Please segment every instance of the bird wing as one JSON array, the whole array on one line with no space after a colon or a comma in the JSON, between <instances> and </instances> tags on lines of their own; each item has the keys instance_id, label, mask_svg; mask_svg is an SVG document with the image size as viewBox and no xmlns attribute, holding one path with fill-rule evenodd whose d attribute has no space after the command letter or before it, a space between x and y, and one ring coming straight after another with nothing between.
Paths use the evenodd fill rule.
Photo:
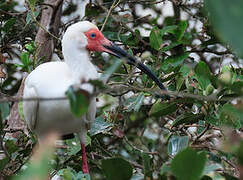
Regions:
<instances>
[{"instance_id":1,"label":"bird wing","mask_svg":"<svg viewBox=\"0 0 243 180\"><path fill-rule=\"evenodd\" d=\"M25 81L24 93L23 98L37 98L41 97L45 98L54 97L52 98L59 97L64 97L66 89L73 83L70 79L70 72L69 72L66 64L62 62L49 62L40 65L33 71L28 75ZM66 108L65 103L56 102L56 101L49 102L27 101L23 101L23 110L26 121L28 125L31 130L37 130L37 126L41 125L41 127L51 119L46 115L45 121L39 117L39 113L44 114L56 108L60 106ZM56 105L59 103L59 106Z\"/></svg>"},{"instance_id":2,"label":"bird wing","mask_svg":"<svg viewBox=\"0 0 243 180\"><path fill-rule=\"evenodd\" d=\"M35 127L37 120L37 116L39 104L39 101L34 100L32 101L23 101L23 110L25 119L30 129L33 130L35 129ZM28 86L28 83L25 83L24 92L23 98L37 98L38 96L36 91L34 87L32 87Z\"/></svg>"}]
</instances>

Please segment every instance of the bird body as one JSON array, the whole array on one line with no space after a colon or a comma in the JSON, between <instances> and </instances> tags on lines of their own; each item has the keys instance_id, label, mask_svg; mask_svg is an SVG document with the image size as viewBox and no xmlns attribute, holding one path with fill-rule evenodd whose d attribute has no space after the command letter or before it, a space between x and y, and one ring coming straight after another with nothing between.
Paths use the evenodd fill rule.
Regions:
<instances>
[{"instance_id":1,"label":"bird body","mask_svg":"<svg viewBox=\"0 0 243 180\"><path fill-rule=\"evenodd\" d=\"M31 98L35 97L46 98L56 98L65 97L65 93L71 85L79 84L81 89L92 93L93 89L92 85L84 82L90 81L89 80L98 78L98 74L95 66L91 62L88 51L85 47L87 45L87 41L82 32L92 28L98 28L90 23L80 22L70 27L66 32L63 38L62 43L64 59L64 62L48 62L40 65L33 71L29 74L25 81L24 94L23 98ZM24 115L28 125L37 135L39 140L49 132L54 131L62 135L66 135L72 133L79 133L81 141L85 144L85 136L87 131L86 126L94 121L96 110L96 102L94 97L90 101L88 112L83 116L79 118L75 117L71 112L68 100L35 101L24 101L23 104Z\"/></svg>"},{"instance_id":2,"label":"bird body","mask_svg":"<svg viewBox=\"0 0 243 180\"><path fill-rule=\"evenodd\" d=\"M152 78L161 89L165 90L165 88L155 75L145 65L105 38L95 25L87 21L83 21L71 25L64 34L62 42L62 49L64 58L64 62L50 62L39 65L36 69L29 74L25 81L24 93L23 98L56 98L65 97L65 93L71 85L79 85L80 88L92 94L94 87L90 84L87 81L99 78L96 68L92 63L89 55L89 51L106 52L120 58L124 58L130 64L136 66ZM81 144L82 154L82 163L83 173L89 173L88 168L87 159L85 151L85 139L88 125L94 121L96 112L96 101L95 97L90 98L88 110L86 114L79 118L75 117L71 112L68 100L33 101L23 101L23 110L25 118L30 129L36 133L39 139L48 134L48 132L54 131L62 135L67 135L71 133L78 133Z\"/></svg>"}]
</instances>

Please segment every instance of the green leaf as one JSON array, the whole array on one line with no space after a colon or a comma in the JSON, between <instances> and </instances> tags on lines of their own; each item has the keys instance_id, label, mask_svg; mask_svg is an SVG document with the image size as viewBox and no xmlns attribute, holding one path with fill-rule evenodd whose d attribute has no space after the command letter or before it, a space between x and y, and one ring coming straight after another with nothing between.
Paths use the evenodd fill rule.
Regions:
<instances>
[{"instance_id":1,"label":"green leaf","mask_svg":"<svg viewBox=\"0 0 243 180\"><path fill-rule=\"evenodd\" d=\"M184 65L180 68L179 72L184 76L182 77L187 77L188 76L190 72L190 68L188 66Z\"/></svg>"},{"instance_id":2,"label":"green leaf","mask_svg":"<svg viewBox=\"0 0 243 180\"><path fill-rule=\"evenodd\" d=\"M92 123L90 131L90 135L93 136L100 133L107 133L113 126L113 124L106 122L105 122L104 118L100 116L101 117L97 117L95 121Z\"/></svg>"},{"instance_id":3,"label":"green leaf","mask_svg":"<svg viewBox=\"0 0 243 180\"><path fill-rule=\"evenodd\" d=\"M144 93L140 93L140 94L127 99L125 103L123 104L125 104L125 108L127 112L131 112L133 110L136 112L138 112L140 108L143 103L144 97Z\"/></svg>"},{"instance_id":4,"label":"green leaf","mask_svg":"<svg viewBox=\"0 0 243 180\"><path fill-rule=\"evenodd\" d=\"M161 68L162 68L163 71L168 71L170 67L174 67L173 68L177 67L182 64L183 64L184 60L188 58L189 54L190 53L184 53L180 55L171 56L165 59L163 63Z\"/></svg>"},{"instance_id":5,"label":"green leaf","mask_svg":"<svg viewBox=\"0 0 243 180\"><path fill-rule=\"evenodd\" d=\"M70 147L67 150L67 154L71 157L73 155L77 154L81 149L80 141L77 134L75 132L75 134L74 138L66 140L65 139L66 144ZM91 143L91 139L87 134L86 137L86 141L85 146L89 145Z\"/></svg>"},{"instance_id":6,"label":"green leaf","mask_svg":"<svg viewBox=\"0 0 243 180\"><path fill-rule=\"evenodd\" d=\"M181 124L190 124L195 123L202 119L205 116L202 114L196 114L190 113L186 113L180 116L173 122L172 127L175 127Z\"/></svg>"},{"instance_id":7,"label":"green leaf","mask_svg":"<svg viewBox=\"0 0 243 180\"><path fill-rule=\"evenodd\" d=\"M27 13L25 21L26 21L26 25L27 25L32 22L33 22L33 17L36 18L37 18L40 13L40 9L37 9L37 10L33 12L32 10L28 11L28 13Z\"/></svg>"},{"instance_id":8,"label":"green leaf","mask_svg":"<svg viewBox=\"0 0 243 180\"><path fill-rule=\"evenodd\" d=\"M212 124L211 125L219 127L220 125L220 120L217 118L211 115L206 115L208 116L205 116L204 120L208 123Z\"/></svg>"},{"instance_id":9,"label":"green leaf","mask_svg":"<svg viewBox=\"0 0 243 180\"><path fill-rule=\"evenodd\" d=\"M113 179L120 180L128 180L132 177L132 173L133 169L130 163L127 161L121 158L112 158L108 159L102 160L102 164L101 166L106 176L106 179L109 180L115 180Z\"/></svg>"},{"instance_id":10,"label":"green leaf","mask_svg":"<svg viewBox=\"0 0 243 180\"><path fill-rule=\"evenodd\" d=\"M177 136L176 135L172 136L169 140L168 147L168 154L172 155L173 156L175 155L182 150L188 147L189 139L189 137L187 136Z\"/></svg>"},{"instance_id":11,"label":"green leaf","mask_svg":"<svg viewBox=\"0 0 243 180\"><path fill-rule=\"evenodd\" d=\"M76 117L80 117L85 114L88 110L89 104L89 93L87 91L80 89L74 89L73 85L72 87L71 85L66 92L66 94L69 99L70 107L72 112Z\"/></svg>"},{"instance_id":12,"label":"green leaf","mask_svg":"<svg viewBox=\"0 0 243 180\"><path fill-rule=\"evenodd\" d=\"M16 143L16 139L12 139L14 140L8 140L5 142L5 146L8 153L11 154L18 150L18 147Z\"/></svg>"},{"instance_id":13,"label":"green leaf","mask_svg":"<svg viewBox=\"0 0 243 180\"><path fill-rule=\"evenodd\" d=\"M127 40L129 36L127 35L120 34L117 32L105 31L104 30L103 35L110 40L115 41L119 41L120 40L125 43Z\"/></svg>"},{"instance_id":14,"label":"green leaf","mask_svg":"<svg viewBox=\"0 0 243 180\"><path fill-rule=\"evenodd\" d=\"M213 93L214 89L215 89L213 85L209 84L206 89L205 91L205 95L208 96Z\"/></svg>"},{"instance_id":15,"label":"green leaf","mask_svg":"<svg viewBox=\"0 0 243 180\"><path fill-rule=\"evenodd\" d=\"M178 25L178 27L175 31L176 39L177 37L178 41L180 41L184 35L186 31L188 25L187 21L180 21Z\"/></svg>"},{"instance_id":16,"label":"green leaf","mask_svg":"<svg viewBox=\"0 0 243 180\"><path fill-rule=\"evenodd\" d=\"M243 111L241 111L237 109L231 104L224 104L220 112L220 116L221 124L224 125L232 127L236 129L242 128L241 127L243 123Z\"/></svg>"},{"instance_id":17,"label":"green leaf","mask_svg":"<svg viewBox=\"0 0 243 180\"><path fill-rule=\"evenodd\" d=\"M194 150L190 148L188 148L180 152L176 155L172 161L171 166L172 173L179 179L177 180L199 180L202 175L206 161L206 152L198 153Z\"/></svg>"},{"instance_id":18,"label":"green leaf","mask_svg":"<svg viewBox=\"0 0 243 180\"><path fill-rule=\"evenodd\" d=\"M137 46L139 42L139 40L136 36L131 33L125 38L123 38L121 39L123 43L128 45L131 46ZM140 32L137 30L135 30L135 34L137 34L137 36L140 36Z\"/></svg>"},{"instance_id":19,"label":"green leaf","mask_svg":"<svg viewBox=\"0 0 243 180\"><path fill-rule=\"evenodd\" d=\"M171 42L169 45L165 46L160 50L163 52L165 52L172 49L177 46L183 43L179 42Z\"/></svg>"},{"instance_id":20,"label":"green leaf","mask_svg":"<svg viewBox=\"0 0 243 180\"><path fill-rule=\"evenodd\" d=\"M219 83L223 84L224 86L227 85L225 86L229 85L232 85L232 78L233 74L229 66L224 66L221 71L220 75L218 77Z\"/></svg>"},{"instance_id":21,"label":"green leaf","mask_svg":"<svg viewBox=\"0 0 243 180\"><path fill-rule=\"evenodd\" d=\"M62 169L57 172L57 174L63 178L65 180L72 180L76 179L76 173L77 175L76 171L70 168L65 168L67 169Z\"/></svg>"},{"instance_id":22,"label":"green leaf","mask_svg":"<svg viewBox=\"0 0 243 180\"><path fill-rule=\"evenodd\" d=\"M157 50L159 50L163 41L162 38L163 34L162 33L158 28L159 27L155 27L151 30L149 38L151 47Z\"/></svg>"},{"instance_id":23,"label":"green leaf","mask_svg":"<svg viewBox=\"0 0 243 180\"><path fill-rule=\"evenodd\" d=\"M6 119L9 114L10 114L10 110L9 103L5 102L1 103L0 104L0 111L1 117L2 119Z\"/></svg>"},{"instance_id":24,"label":"green leaf","mask_svg":"<svg viewBox=\"0 0 243 180\"><path fill-rule=\"evenodd\" d=\"M103 35L110 40L115 41L119 40L118 37L118 32L105 31L104 30Z\"/></svg>"},{"instance_id":25,"label":"green leaf","mask_svg":"<svg viewBox=\"0 0 243 180\"><path fill-rule=\"evenodd\" d=\"M174 112L174 110L175 112L177 108L176 103L169 103L161 102L161 100L159 100L154 104L153 105L150 110L149 115L157 117L163 116Z\"/></svg>"},{"instance_id":26,"label":"green leaf","mask_svg":"<svg viewBox=\"0 0 243 180\"><path fill-rule=\"evenodd\" d=\"M14 5L15 7L18 3L14 1L9 1L1 0L0 3L0 9L6 11L6 12L11 11L14 7Z\"/></svg>"},{"instance_id":27,"label":"green leaf","mask_svg":"<svg viewBox=\"0 0 243 180\"><path fill-rule=\"evenodd\" d=\"M242 95L243 93L243 81L236 81L236 83L235 81L231 87L230 85L231 90L240 95Z\"/></svg>"},{"instance_id":28,"label":"green leaf","mask_svg":"<svg viewBox=\"0 0 243 180\"><path fill-rule=\"evenodd\" d=\"M64 180L72 180L73 178L74 177L75 177L69 169L64 169L63 174L63 176Z\"/></svg>"},{"instance_id":29,"label":"green leaf","mask_svg":"<svg viewBox=\"0 0 243 180\"><path fill-rule=\"evenodd\" d=\"M205 0L204 3L205 3L205 7L209 15L209 17L215 29L218 36L224 41L230 44L239 56L243 57L243 42L241 36L242 38L243 26L242 21L243 17L243 13L242 9L243 5L243 1L241 0L227 1L229 0Z\"/></svg>"},{"instance_id":30,"label":"green leaf","mask_svg":"<svg viewBox=\"0 0 243 180\"><path fill-rule=\"evenodd\" d=\"M20 58L20 59L24 66L28 66L30 63L29 54L30 56L29 52L22 52Z\"/></svg>"},{"instance_id":31,"label":"green leaf","mask_svg":"<svg viewBox=\"0 0 243 180\"><path fill-rule=\"evenodd\" d=\"M115 62L103 73L100 79L100 80L104 82L104 83L107 82L111 75L122 65L122 61L119 59L115 58Z\"/></svg>"},{"instance_id":32,"label":"green leaf","mask_svg":"<svg viewBox=\"0 0 243 180\"><path fill-rule=\"evenodd\" d=\"M4 25L2 29L2 31L7 32L9 32L13 26L16 22L16 18L11 18L7 20Z\"/></svg>"},{"instance_id":33,"label":"green leaf","mask_svg":"<svg viewBox=\"0 0 243 180\"><path fill-rule=\"evenodd\" d=\"M143 161L144 171L143 169L145 177L147 177L151 179L152 179L152 174L153 172L151 168L151 158L148 154L144 153L142 153L142 157Z\"/></svg>"},{"instance_id":34,"label":"green leaf","mask_svg":"<svg viewBox=\"0 0 243 180\"><path fill-rule=\"evenodd\" d=\"M7 157L6 157L2 159L0 159L0 171L2 171L9 162L11 160Z\"/></svg>"},{"instance_id":35,"label":"green leaf","mask_svg":"<svg viewBox=\"0 0 243 180\"><path fill-rule=\"evenodd\" d=\"M177 76L176 81L176 90L179 91L180 91L181 88L184 82L184 77L180 75L181 76Z\"/></svg>"},{"instance_id":36,"label":"green leaf","mask_svg":"<svg viewBox=\"0 0 243 180\"><path fill-rule=\"evenodd\" d=\"M33 8L34 10L35 5L37 1L38 0L28 0L29 4L32 10Z\"/></svg>"},{"instance_id":37,"label":"green leaf","mask_svg":"<svg viewBox=\"0 0 243 180\"><path fill-rule=\"evenodd\" d=\"M198 121L197 134L198 134L202 133L205 129L206 128L205 125L205 121L201 120Z\"/></svg>"},{"instance_id":38,"label":"green leaf","mask_svg":"<svg viewBox=\"0 0 243 180\"><path fill-rule=\"evenodd\" d=\"M167 33L174 33L175 29L177 29L177 26L175 25L171 25L173 26L167 26L160 30L159 31L158 27L155 27L151 30L149 38L151 47L157 50L160 50L161 46L163 42L163 38L162 40L164 34ZM170 45L163 48L162 49L163 53L165 51L167 51L174 47L179 45L180 44L182 43L178 42L172 42Z\"/></svg>"},{"instance_id":39,"label":"green leaf","mask_svg":"<svg viewBox=\"0 0 243 180\"><path fill-rule=\"evenodd\" d=\"M176 25L172 25L170 26L166 26L164 27L160 30L163 36L165 33L169 33L174 34L176 29L179 27Z\"/></svg>"},{"instance_id":40,"label":"green leaf","mask_svg":"<svg viewBox=\"0 0 243 180\"><path fill-rule=\"evenodd\" d=\"M211 83L210 78L211 80L211 73L206 63L202 61L201 61L196 65L195 70L195 72L196 78L200 86L203 90L206 90L207 86Z\"/></svg>"}]
</instances>

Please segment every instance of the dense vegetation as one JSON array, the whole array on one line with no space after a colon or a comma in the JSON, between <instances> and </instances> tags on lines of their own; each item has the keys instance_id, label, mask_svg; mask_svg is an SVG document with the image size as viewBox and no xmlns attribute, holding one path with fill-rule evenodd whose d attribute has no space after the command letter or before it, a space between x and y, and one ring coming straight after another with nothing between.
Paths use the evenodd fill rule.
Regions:
<instances>
[{"instance_id":1,"label":"dense vegetation","mask_svg":"<svg viewBox=\"0 0 243 180\"><path fill-rule=\"evenodd\" d=\"M192 1L160 0L102 0L90 0L86 6L85 12L81 12L80 6L82 2L73 0L67 1L57 0L58 4L48 5L56 1L46 0L26 0L25 4L20 4L16 1L10 0L0 0L0 148L0 177L4 179L12 178L21 179L46 178L48 173L51 177L58 173L64 179L93 179L124 180L128 179L137 180L144 179L213 180L234 180L243 178L243 143L242 139L243 111L242 99L243 91L243 75L242 71L243 43L242 35L243 29L243 2L239 0L232 1L224 0L196 0ZM60 39L68 26L81 19L95 22L106 37L122 47L142 61L157 75L167 88L171 99L167 100L160 97L164 93L144 74L134 67L123 63L116 58L98 53L91 54L94 63L99 67L102 81L89 82L97 87L99 106L96 119L87 136L88 141L87 147L91 176L82 174L81 165L80 146L77 138L63 141L60 147L55 150L55 158L51 154L48 147L33 160L29 163L33 147L36 143L36 136L30 132L26 136L26 126L20 123L23 118L21 98L16 96L17 92L21 95L20 85L25 73L31 72L35 67L44 62L50 61L53 54L62 60ZM85 112L85 108L80 110L80 104L84 104L82 97L73 91L68 91L71 98L73 112L79 115ZM41 37L37 30L42 30L54 46L43 52L43 44L39 44ZM49 18L48 14L42 13L47 8L52 8L53 17ZM43 17L51 19L49 25L43 24ZM60 24L57 16L61 17ZM79 16L84 13L84 17Z\"/></svg>"}]
</instances>

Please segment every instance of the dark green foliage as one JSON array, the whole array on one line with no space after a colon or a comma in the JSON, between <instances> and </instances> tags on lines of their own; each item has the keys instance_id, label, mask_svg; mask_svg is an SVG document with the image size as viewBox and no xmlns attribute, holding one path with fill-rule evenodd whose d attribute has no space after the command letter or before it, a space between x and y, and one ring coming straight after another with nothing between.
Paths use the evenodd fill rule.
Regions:
<instances>
[{"instance_id":1,"label":"dark green foliage","mask_svg":"<svg viewBox=\"0 0 243 180\"><path fill-rule=\"evenodd\" d=\"M71 110L73 114L77 117L80 117L86 113L88 109L89 101L89 93L87 91L74 88L72 85L67 91L66 94L69 99L70 105Z\"/></svg>"},{"instance_id":2,"label":"dark green foliage","mask_svg":"<svg viewBox=\"0 0 243 180\"><path fill-rule=\"evenodd\" d=\"M176 107L176 103L170 103L172 104L166 103L161 102L161 100L159 100L154 104L153 105L149 113L151 116L155 116L158 117L166 115L174 112L175 110L176 112L177 105Z\"/></svg>"},{"instance_id":3,"label":"dark green foliage","mask_svg":"<svg viewBox=\"0 0 243 180\"><path fill-rule=\"evenodd\" d=\"M240 37L242 35L243 27L242 23L243 13L241 7L243 6L243 2L240 0L236 0L232 2L226 0L220 1L222 0L209 1L211 0L205 0L205 4L206 10L209 14L209 17L216 31L216 34L224 41L229 43L237 54L242 57L243 55L243 43Z\"/></svg>"},{"instance_id":4,"label":"dark green foliage","mask_svg":"<svg viewBox=\"0 0 243 180\"><path fill-rule=\"evenodd\" d=\"M121 158L110 158L112 159L108 159L102 160L102 168L105 174L107 180L111 180L115 179L120 180L129 180L131 178L132 174L132 167L129 162Z\"/></svg>"},{"instance_id":5,"label":"dark green foliage","mask_svg":"<svg viewBox=\"0 0 243 180\"><path fill-rule=\"evenodd\" d=\"M171 165L171 169L173 173L178 179L179 180L186 180L184 179L191 180L199 180L202 175L206 161L206 153L203 152L199 153L189 148L186 149L180 152L176 155L172 161Z\"/></svg>"},{"instance_id":6,"label":"dark green foliage","mask_svg":"<svg viewBox=\"0 0 243 180\"><path fill-rule=\"evenodd\" d=\"M99 104L96 117L86 137L87 141L86 147L91 175L83 174L81 170L81 148L76 134L74 139L65 140L55 152L55 158L45 154L38 165L29 165L30 154L36 141L35 135L25 136L21 130L18 138L13 138L6 135L9 131L8 120L13 103L5 100L17 93L20 85L23 72L30 72L43 62L43 57L37 58L39 48L35 41L36 33L39 27L36 21L40 22L41 12L47 6L43 0L26 0L26 9L21 5L17 7L19 1L7 0L0 0L0 73L6 73L7 79L0 79L0 178L8 178L23 179L35 177L45 177L48 172L52 178L56 173L66 180L114 179L151 180L217 180L222 179L231 180L240 179L234 175L239 174L238 165L243 164L242 157L242 140L243 108L242 104L243 84L242 55L243 49L242 32L243 6L241 0L203 0L196 3L192 1L164 1L159 3L159 0L145 1L116 1L106 0L102 2L97 0L89 1L84 12L80 12L80 1L64 1L61 26L59 36L71 24L80 19L79 14L86 14L83 19L95 22L100 29L105 23L103 31L104 36L123 48L149 67L164 84L169 91L171 99L165 100L161 98L161 91L149 77L133 66L127 64L123 61L111 56L104 56L100 52L91 53L92 62L99 68L100 79L87 82L95 86L95 93L91 94L73 86L68 89L66 93L74 116L80 117L87 112L89 104L89 98L95 95ZM173 4L174 15L168 17L164 16L164 8L166 3ZM61 43L58 41L54 51L62 60L61 49ZM19 113L23 119L22 102L19 102ZM113 3L115 7L107 19L108 13ZM151 16L145 13L150 10ZM18 7L23 8L21 12Z\"/></svg>"}]
</instances>

